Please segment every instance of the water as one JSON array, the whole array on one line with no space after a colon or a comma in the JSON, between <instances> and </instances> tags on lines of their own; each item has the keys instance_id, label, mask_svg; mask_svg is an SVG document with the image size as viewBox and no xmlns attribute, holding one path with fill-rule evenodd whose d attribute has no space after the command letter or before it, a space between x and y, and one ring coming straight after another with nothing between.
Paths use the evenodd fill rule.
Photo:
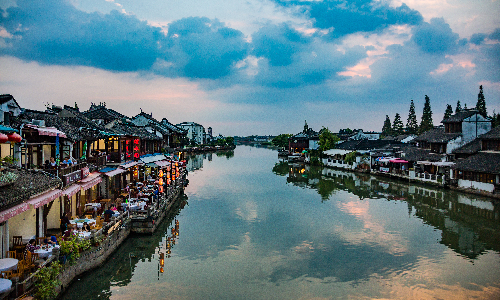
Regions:
<instances>
[{"instance_id":1,"label":"water","mask_svg":"<svg viewBox=\"0 0 500 300\"><path fill-rule=\"evenodd\" d=\"M153 236L131 236L110 258L104 266L87 274L73 283L62 299L377 299L500 299L500 226L499 205L485 198L405 183L377 177L278 162L276 151L239 145L234 152L192 157L189 163L189 184L185 192L185 207L170 217ZM178 234L172 233L174 217L179 221ZM165 259L162 269L160 259L163 253Z\"/></svg>"}]
</instances>

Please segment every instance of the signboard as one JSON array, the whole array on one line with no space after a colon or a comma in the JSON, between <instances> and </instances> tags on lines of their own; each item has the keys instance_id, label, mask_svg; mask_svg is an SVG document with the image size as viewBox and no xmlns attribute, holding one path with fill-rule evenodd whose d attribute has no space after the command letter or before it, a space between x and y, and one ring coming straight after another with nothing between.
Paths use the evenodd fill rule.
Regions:
<instances>
[{"instance_id":1,"label":"signboard","mask_svg":"<svg viewBox=\"0 0 500 300\"><path fill-rule=\"evenodd\" d=\"M82 174L81 170L79 170L62 176L63 181L66 186L74 182L82 179Z\"/></svg>"},{"instance_id":2,"label":"signboard","mask_svg":"<svg viewBox=\"0 0 500 300\"><path fill-rule=\"evenodd\" d=\"M391 170L389 168L381 167L380 166L380 171L383 172L387 172L387 173Z\"/></svg>"},{"instance_id":3,"label":"signboard","mask_svg":"<svg viewBox=\"0 0 500 300\"><path fill-rule=\"evenodd\" d=\"M85 167L81 169L81 178L87 178L85 177L89 176L90 172L88 167Z\"/></svg>"}]
</instances>

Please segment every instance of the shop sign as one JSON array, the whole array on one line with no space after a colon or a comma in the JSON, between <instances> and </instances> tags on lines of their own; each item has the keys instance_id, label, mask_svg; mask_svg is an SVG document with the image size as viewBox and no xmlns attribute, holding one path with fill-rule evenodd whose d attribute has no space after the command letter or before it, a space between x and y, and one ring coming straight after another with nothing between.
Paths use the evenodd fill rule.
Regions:
<instances>
[{"instance_id":1,"label":"shop sign","mask_svg":"<svg viewBox=\"0 0 500 300\"><path fill-rule=\"evenodd\" d=\"M89 176L90 172L88 167L85 167L81 169L81 178L87 178L85 177Z\"/></svg>"},{"instance_id":2,"label":"shop sign","mask_svg":"<svg viewBox=\"0 0 500 300\"><path fill-rule=\"evenodd\" d=\"M63 177L63 181L66 186L74 182L82 179L82 172L80 170L61 176Z\"/></svg>"}]
</instances>

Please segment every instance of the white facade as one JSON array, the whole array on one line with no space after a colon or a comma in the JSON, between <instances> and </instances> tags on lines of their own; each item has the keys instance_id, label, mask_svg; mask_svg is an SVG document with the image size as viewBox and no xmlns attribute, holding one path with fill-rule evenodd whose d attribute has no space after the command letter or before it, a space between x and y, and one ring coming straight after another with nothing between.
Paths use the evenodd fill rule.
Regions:
<instances>
[{"instance_id":1,"label":"white facade","mask_svg":"<svg viewBox=\"0 0 500 300\"><path fill-rule=\"evenodd\" d=\"M176 126L185 130L187 130L187 136L190 141L194 140L197 145L200 145L205 143L205 130L203 126L199 124L192 122L184 122L182 123L176 125Z\"/></svg>"}]
</instances>

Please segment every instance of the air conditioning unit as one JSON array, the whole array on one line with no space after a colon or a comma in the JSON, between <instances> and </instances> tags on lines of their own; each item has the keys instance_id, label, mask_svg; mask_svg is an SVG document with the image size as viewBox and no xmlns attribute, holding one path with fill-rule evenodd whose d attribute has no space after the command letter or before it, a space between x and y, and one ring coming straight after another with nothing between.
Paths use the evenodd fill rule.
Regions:
<instances>
[{"instance_id":1,"label":"air conditioning unit","mask_svg":"<svg viewBox=\"0 0 500 300\"><path fill-rule=\"evenodd\" d=\"M32 124L37 126L40 127L45 127L45 120L32 120Z\"/></svg>"}]
</instances>

